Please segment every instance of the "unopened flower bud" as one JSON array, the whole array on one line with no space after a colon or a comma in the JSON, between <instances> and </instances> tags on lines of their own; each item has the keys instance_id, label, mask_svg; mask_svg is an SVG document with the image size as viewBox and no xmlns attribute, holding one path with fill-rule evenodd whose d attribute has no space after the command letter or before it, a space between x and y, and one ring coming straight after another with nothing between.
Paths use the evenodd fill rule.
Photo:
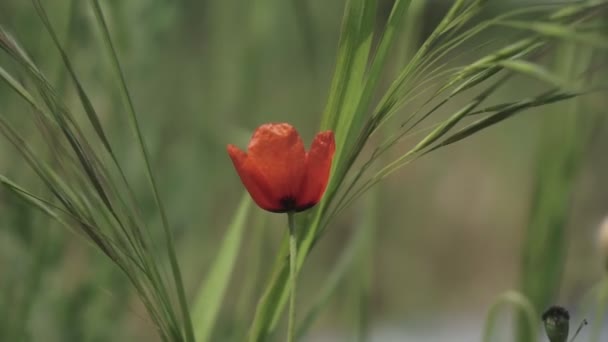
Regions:
<instances>
[{"instance_id":1,"label":"unopened flower bud","mask_svg":"<svg viewBox=\"0 0 608 342\"><path fill-rule=\"evenodd\" d=\"M551 342L566 342L568 337L569 331L569 321L570 317L568 311L562 307L558 306L552 306L542 315L542 319L544 324L545 330L550 341Z\"/></svg>"}]
</instances>

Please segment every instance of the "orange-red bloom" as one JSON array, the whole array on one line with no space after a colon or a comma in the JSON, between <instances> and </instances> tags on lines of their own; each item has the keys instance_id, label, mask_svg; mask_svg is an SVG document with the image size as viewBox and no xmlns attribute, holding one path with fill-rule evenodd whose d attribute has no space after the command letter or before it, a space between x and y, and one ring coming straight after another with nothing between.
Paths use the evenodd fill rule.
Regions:
<instances>
[{"instance_id":1,"label":"orange-red bloom","mask_svg":"<svg viewBox=\"0 0 608 342\"><path fill-rule=\"evenodd\" d=\"M228 145L227 150L240 177L242 182L257 205L266 210L273 212L303 211L317 204L325 191L329 176L335 145L333 132L329 131L318 133L311 144L310 150L306 152L300 136L294 127L286 123L264 124L255 131L250 141L247 153L242 151L234 145Z\"/></svg>"}]
</instances>

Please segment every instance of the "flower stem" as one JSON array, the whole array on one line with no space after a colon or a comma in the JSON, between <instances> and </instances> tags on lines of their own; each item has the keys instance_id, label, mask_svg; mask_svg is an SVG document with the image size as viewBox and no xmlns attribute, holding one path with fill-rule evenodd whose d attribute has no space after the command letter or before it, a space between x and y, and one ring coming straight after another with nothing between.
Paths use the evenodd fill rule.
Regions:
<instances>
[{"instance_id":1,"label":"flower stem","mask_svg":"<svg viewBox=\"0 0 608 342\"><path fill-rule=\"evenodd\" d=\"M288 212L289 239L290 241L290 299L288 323L287 342L295 342L295 302L296 294L297 272L297 238L295 230L295 212Z\"/></svg>"}]
</instances>

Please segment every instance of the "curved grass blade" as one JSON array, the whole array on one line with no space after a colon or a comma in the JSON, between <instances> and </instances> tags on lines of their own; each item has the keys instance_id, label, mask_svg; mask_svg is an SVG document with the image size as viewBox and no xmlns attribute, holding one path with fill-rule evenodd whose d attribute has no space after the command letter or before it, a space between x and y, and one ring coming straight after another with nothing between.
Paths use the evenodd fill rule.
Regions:
<instances>
[{"instance_id":1,"label":"curved grass blade","mask_svg":"<svg viewBox=\"0 0 608 342\"><path fill-rule=\"evenodd\" d=\"M257 304L253 320L250 326L247 339L249 342L266 341L276 325L286 302L288 293L286 285L289 273L287 266L288 246L286 237L281 241L281 248L277 256L270 275L267 286L264 291Z\"/></svg>"},{"instance_id":2,"label":"curved grass blade","mask_svg":"<svg viewBox=\"0 0 608 342\"><path fill-rule=\"evenodd\" d=\"M175 250L175 244L167 216L152 171L149 154L140 127L133 102L129 92L124 74L120 65L118 57L112 41L109 29L107 25L100 5L98 0L91 0L95 17L102 34L105 47L110 57L113 70L119 82L122 96L125 103L126 103L132 128L134 130L146 167L146 174L152 190L154 199L161 218L164 233L166 241L168 255L176 289L183 322L183 331L185 334L185 340L189 342L195 342L194 334L181 273Z\"/></svg>"},{"instance_id":3,"label":"curved grass blade","mask_svg":"<svg viewBox=\"0 0 608 342\"><path fill-rule=\"evenodd\" d=\"M536 330L539 322L538 314L528 299L520 293L516 291L508 291L500 296L490 308L486 318L486 322L484 326L482 342L491 342L495 340L492 338L496 324L496 318L503 306L512 305L524 314L526 324L530 327L528 337L530 342L536 342L538 338Z\"/></svg>"},{"instance_id":4,"label":"curved grass blade","mask_svg":"<svg viewBox=\"0 0 608 342\"><path fill-rule=\"evenodd\" d=\"M566 40L567 41L581 43L594 47L602 49L608 49L608 41L600 35L593 33L582 33L572 29L567 26L548 22L529 22L510 20L512 21L502 21L497 23L497 25L521 29L528 30L541 35L553 38Z\"/></svg>"},{"instance_id":5,"label":"curved grass blade","mask_svg":"<svg viewBox=\"0 0 608 342\"><path fill-rule=\"evenodd\" d=\"M195 336L197 342L207 342L211 337L214 325L218 314L239 252L243 236L247 215L251 207L252 200L248 194L244 194L241 200L238 208L227 230L223 241L219 248L216 258L195 299L192 310L192 318L195 328Z\"/></svg>"},{"instance_id":6,"label":"curved grass blade","mask_svg":"<svg viewBox=\"0 0 608 342\"><path fill-rule=\"evenodd\" d=\"M461 129L427 152L452 144L476 133L481 130L501 122L512 116L532 107L535 107L551 103L567 100L581 95L582 93L555 92L546 95L542 95L535 99L516 104L489 116L474 122Z\"/></svg>"},{"instance_id":7,"label":"curved grass blade","mask_svg":"<svg viewBox=\"0 0 608 342\"><path fill-rule=\"evenodd\" d=\"M354 263L358 259L364 262L363 258L370 258L371 254L368 247L373 240L374 223L376 207L374 202L378 196L370 196L369 204L366 208L361 223L354 234L349 240L328 276L323 285L318 292L319 293L301 322L297 330L298 339L303 338L319 315L327 306L331 298L336 292L348 273L353 270ZM358 269L356 273L362 273L362 276L366 276L368 272ZM363 331L364 323L360 326ZM360 333L361 337L366 333Z\"/></svg>"},{"instance_id":8,"label":"curved grass blade","mask_svg":"<svg viewBox=\"0 0 608 342\"><path fill-rule=\"evenodd\" d=\"M522 263L520 280L522 291L531 301L537 311L541 311L555 301L558 295L567 257L569 208L577 174L580 170L586 144L589 139L590 127L596 124L595 115L580 110L582 98L578 97L560 108L560 119L547 121L543 126L541 145L537 158L536 170L527 228L525 233L521 259ZM586 82L578 79L577 75L587 69L592 62L593 49L566 42L558 47L554 62L554 69L576 86L584 87ZM518 330L519 341L526 342L530 341L525 338L527 326L521 323Z\"/></svg>"},{"instance_id":9,"label":"curved grass blade","mask_svg":"<svg viewBox=\"0 0 608 342\"><path fill-rule=\"evenodd\" d=\"M89 120L91 123L96 133L102 142L104 146L113 157L114 155L112 149L101 124L101 122L93 106L76 74L72 65L53 28L45 11L38 0L35 0L35 7L43 23L50 35L61 56L63 62L68 72L76 87L77 93L81 101Z\"/></svg>"}]
</instances>

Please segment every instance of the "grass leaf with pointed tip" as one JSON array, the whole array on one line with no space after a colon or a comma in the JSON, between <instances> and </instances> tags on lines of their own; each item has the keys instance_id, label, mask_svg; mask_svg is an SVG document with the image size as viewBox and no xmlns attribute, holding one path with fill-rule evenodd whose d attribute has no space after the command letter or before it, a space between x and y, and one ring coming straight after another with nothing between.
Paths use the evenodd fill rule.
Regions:
<instances>
[{"instance_id":1,"label":"grass leaf with pointed tip","mask_svg":"<svg viewBox=\"0 0 608 342\"><path fill-rule=\"evenodd\" d=\"M252 203L250 196L244 193L237 210L227 230L223 241L219 246L217 255L194 300L192 311L192 319L194 323L196 342L202 342L209 341L212 335L213 328L216 320L239 252L246 224L246 219Z\"/></svg>"}]
</instances>

